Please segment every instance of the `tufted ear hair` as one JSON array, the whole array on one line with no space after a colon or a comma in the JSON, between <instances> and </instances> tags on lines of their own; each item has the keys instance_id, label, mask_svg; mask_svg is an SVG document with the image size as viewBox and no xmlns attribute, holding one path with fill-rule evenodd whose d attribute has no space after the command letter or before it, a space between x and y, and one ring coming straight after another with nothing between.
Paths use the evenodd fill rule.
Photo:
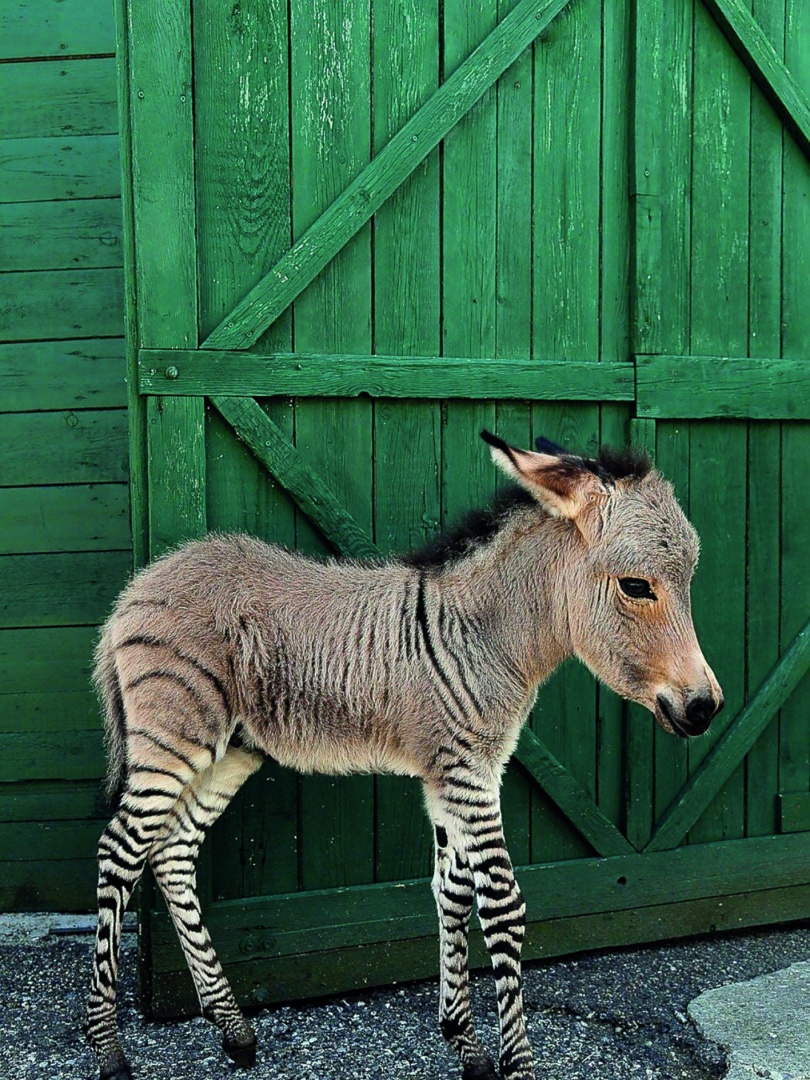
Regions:
<instances>
[{"instance_id":1,"label":"tufted ear hair","mask_svg":"<svg viewBox=\"0 0 810 1080\"><path fill-rule=\"evenodd\" d=\"M493 461L509 476L526 490L554 516L575 521L583 532L592 533L592 528L583 529L585 512L596 507L601 497L607 494L605 487L586 460L563 452L537 452L517 449L485 429L480 436L489 445Z\"/></svg>"}]
</instances>

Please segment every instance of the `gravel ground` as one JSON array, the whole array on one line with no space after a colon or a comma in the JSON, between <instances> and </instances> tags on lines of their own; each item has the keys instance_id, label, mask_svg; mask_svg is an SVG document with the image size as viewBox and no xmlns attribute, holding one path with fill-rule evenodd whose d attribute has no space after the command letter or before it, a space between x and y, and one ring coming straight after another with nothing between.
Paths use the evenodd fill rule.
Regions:
<instances>
[{"instance_id":1,"label":"gravel ground","mask_svg":"<svg viewBox=\"0 0 810 1080\"><path fill-rule=\"evenodd\" d=\"M750 978L810 957L810 924L788 928L586 955L560 961L525 965L525 995L530 1036L536 1052L538 1080L707 1080L724 1075L725 1065L723 1050L701 1038L687 1017L687 1004L705 989ZM341 997L314 1005L265 1009L254 1016L259 1038L259 1062L252 1076L277 1080L358 1080L459 1078L459 1069L437 1031L435 981ZM91 936L50 932L34 919L16 925L7 918L0 920L0 1080L88 1080L96 1076L95 1063L80 1034L92 945ZM220 1051L218 1034L202 1019L176 1023L144 1023L135 1008L135 934L124 935L121 1019L122 1037L137 1080L225 1080L236 1072ZM475 1009L481 1037L493 1054L496 1049L496 1015L492 980L484 974L475 977Z\"/></svg>"}]
</instances>

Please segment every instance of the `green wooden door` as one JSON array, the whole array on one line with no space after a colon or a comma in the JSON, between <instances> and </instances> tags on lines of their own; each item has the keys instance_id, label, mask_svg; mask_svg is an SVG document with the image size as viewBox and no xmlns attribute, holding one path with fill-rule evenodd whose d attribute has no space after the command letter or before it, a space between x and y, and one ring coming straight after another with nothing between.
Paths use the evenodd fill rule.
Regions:
<instances>
[{"instance_id":1,"label":"green wooden door","mask_svg":"<svg viewBox=\"0 0 810 1080\"><path fill-rule=\"evenodd\" d=\"M630 440L649 446L676 486L705 541L694 599L701 642L728 694L729 706L710 737L685 747L569 663L544 688L503 786L506 830L529 910L528 957L806 916L810 897L808 701L810 588L803 568L810 523L800 492L810 439L806 358L810 324L800 285L810 245L808 134L809 33L794 47L784 27L810 29L810 9L790 0L758 24L738 2L556 0L461 2L318 0L167 3L121 0L120 20L130 255L129 309L135 547L140 561L206 529L245 530L308 551L366 555L418 545L459 513L490 498L497 480L477 435L484 425L525 446L539 433L580 451ZM212 936L241 999L261 1003L428 975L436 967L430 840L417 785L399 777L302 778L271 764L250 781L204 845L202 874ZM166 913L150 892L143 903L143 1004L158 1015L196 1006Z\"/></svg>"}]
</instances>

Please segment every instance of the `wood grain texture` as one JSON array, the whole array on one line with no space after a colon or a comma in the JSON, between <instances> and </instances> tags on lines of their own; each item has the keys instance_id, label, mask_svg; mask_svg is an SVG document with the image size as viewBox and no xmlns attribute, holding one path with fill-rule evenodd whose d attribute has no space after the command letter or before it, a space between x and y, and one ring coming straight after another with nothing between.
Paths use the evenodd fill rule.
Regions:
<instances>
[{"instance_id":1,"label":"wood grain texture","mask_svg":"<svg viewBox=\"0 0 810 1080\"><path fill-rule=\"evenodd\" d=\"M0 203L8 203L118 197L121 189L119 150L118 133L94 136L57 136L0 138Z\"/></svg>"},{"instance_id":2,"label":"wood grain texture","mask_svg":"<svg viewBox=\"0 0 810 1080\"><path fill-rule=\"evenodd\" d=\"M118 127L115 64L114 58L101 59L69 60L59 63L44 61L39 62L0 64L0 98L4 104L0 119L0 139L22 138L67 137L116 134Z\"/></svg>"},{"instance_id":3,"label":"wood grain texture","mask_svg":"<svg viewBox=\"0 0 810 1080\"><path fill-rule=\"evenodd\" d=\"M131 569L131 557L129 551L107 552L7 555L0 557L0 628L38 627L48 624L52 626L75 626L101 623L106 616L116 596L126 583Z\"/></svg>"},{"instance_id":4,"label":"wood grain texture","mask_svg":"<svg viewBox=\"0 0 810 1080\"><path fill-rule=\"evenodd\" d=\"M810 99L802 86L786 66L766 33L743 0L703 0L754 79L773 106L784 125L791 133L804 154L810 156Z\"/></svg>"},{"instance_id":5,"label":"wood grain texture","mask_svg":"<svg viewBox=\"0 0 810 1080\"><path fill-rule=\"evenodd\" d=\"M580 860L552 867L523 867L518 873L532 924L548 919L637 910L653 905L678 903L743 892L751 894L773 888L772 869L778 872L787 885L807 885L805 860L810 849L807 835L790 835L690 847L640 857L636 854ZM225 904L210 913L211 928L224 962L243 962L264 955L315 953L323 944L333 948L343 943L357 947L374 942L405 941L435 934L435 912L428 880L391 885L383 884L347 890L318 890L311 893ZM174 931L166 913L155 920L156 972L176 971L182 964L182 955L174 943ZM748 860L758 857L763 860L750 870Z\"/></svg>"},{"instance_id":6,"label":"wood grain texture","mask_svg":"<svg viewBox=\"0 0 810 1080\"><path fill-rule=\"evenodd\" d=\"M637 415L655 418L731 418L765 420L810 420L810 371L805 361L721 356L639 356L636 361Z\"/></svg>"},{"instance_id":7,"label":"wood grain texture","mask_svg":"<svg viewBox=\"0 0 810 1080\"><path fill-rule=\"evenodd\" d=\"M634 88L633 177L634 210L633 327L632 338L633 350L638 353L685 352L689 346L691 201L690 178L692 149L693 69L692 61L693 5L665 0L649 0L637 9L635 44L636 75Z\"/></svg>"},{"instance_id":8,"label":"wood grain texture","mask_svg":"<svg viewBox=\"0 0 810 1080\"><path fill-rule=\"evenodd\" d=\"M802 555L810 543L809 521L806 512L807 463L810 458L810 430L806 423L783 423L781 443L781 609L780 613L782 645L790 641L805 622L810 605L810 583ZM802 293L802 283L806 283L810 274L810 161L791 140L784 140L784 183L781 335L784 358L806 362L810 352L810 310ZM781 714L779 784L783 792L810 790L810 750L806 718L810 713L810 677L804 677ZM804 88L810 87L810 9L796 0L785 0L785 63Z\"/></svg>"},{"instance_id":9,"label":"wood grain texture","mask_svg":"<svg viewBox=\"0 0 810 1080\"><path fill-rule=\"evenodd\" d=\"M123 328L123 275L120 269L102 269L11 272L3 275L4 290L0 296L0 341L34 341L42 339L64 339L120 336Z\"/></svg>"},{"instance_id":10,"label":"wood grain texture","mask_svg":"<svg viewBox=\"0 0 810 1080\"><path fill-rule=\"evenodd\" d=\"M90 690L89 681L86 690L29 692L16 694L6 693L0 694L0 730L4 733L22 733L27 735L33 746L41 746L40 735L55 731L74 732L101 731L101 719L98 702L94 693Z\"/></svg>"},{"instance_id":11,"label":"wood grain texture","mask_svg":"<svg viewBox=\"0 0 810 1080\"><path fill-rule=\"evenodd\" d=\"M99 631L93 626L69 626L65 627L41 627L30 629L0 630L0 668L3 672L3 694L30 694L33 688L47 686L51 692L87 692L90 686L93 648Z\"/></svg>"},{"instance_id":12,"label":"wood grain texture","mask_svg":"<svg viewBox=\"0 0 810 1080\"><path fill-rule=\"evenodd\" d=\"M63 484L125 481L127 477L127 414L122 408L32 413L0 413L0 466L4 485L59 485Z\"/></svg>"},{"instance_id":13,"label":"wood grain texture","mask_svg":"<svg viewBox=\"0 0 810 1080\"><path fill-rule=\"evenodd\" d=\"M112 0L61 0L57 4L47 0L6 0L0 11L0 60L39 57L91 56L95 54L113 55L115 49L115 33Z\"/></svg>"},{"instance_id":14,"label":"wood grain texture","mask_svg":"<svg viewBox=\"0 0 810 1080\"><path fill-rule=\"evenodd\" d=\"M119 483L0 488L0 554L14 554L126 549L130 548L129 495L126 485Z\"/></svg>"},{"instance_id":15,"label":"wood grain texture","mask_svg":"<svg viewBox=\"0 0 810 1080\"><path fill-rule=\"evenodd\" d=\"M629 854L635 850L633 846L605 816L590 796L561 764L534 733L527 727L522 731L516 751L516 758L541 788L589 843L597 854L604 856Z\"/></svg>"},{"instance_id":16,"label":"wood grain texture","mask_svg":"<svg viewBox=\"0 0 810 1080\"><path fill-rule=\"evenodd\" d=\"M340 195L332 202L315 225L221 323L206 341L206 347L245 347L254 342L264 328L273 322L436 146L509 65L563 8L568 0L547 0L537 9L537 0L521 0L510 18L505 20L465 65L456 65L455 78L445 80L440 88Z\"/></svg>"},{"instance_id":17,"label":"wood grain texture","mask_svg":"<svg viewBox=\"0 0 810 1080\"><path fill-rule=\"evenodd\" d=\"M523 955L528 959L543 959L596 949L670 940L675 936L713 935L752 926L802 920L810 897L810 887L799 885L751 892L724 893L721 898L703 898L696 900L652 905L636 910L538 920L528 924ZM239 1001L255 1005L257 983L262 1001L331 995L349 988L365 991L373 984L384 985L437 975L435 932L427 936L405 941L389 941L331 950L302 964L297 957L259 958L229 967L229 978ZM198 1002L184 968L158 974L143 1005L148 1015L158 1017L197 1016ZM480 931L472 931L470 946L471 967L484 969L489 966ZM177 939L168 938L166 947L171 949Z\"/></svg>"},{"instance_id":18,"label":"wood grain texture","mask_svg":"<svg viewBox=\"0 0 810 1080\"><path fill-rule=\"evenodd\" d=\"M12 203L0 206L0 227L3 237L3 270L40 270L115 267L122 266L120 198L103 199L65 200L57 202Z\"/></svg>"},{"instance_id":19,"label":"wood grain texture","mask_svg":"<svg viewBox=\"0 0 810 1080\"><path fill-rule=\"evenodd\" d=\"M137 341L140 346L195 347L197 343L197 286L195 234L191 12L189 6L176 0L167 0L158 7L136 2L128 5L130 70L138 75L128 82L127 121L131 128L130 140L132 197L137 210L134 220L135 286L137 290Z\"/></svg>"},{"instance_id":20,"label":"wood grain texture","mask_svg":"<svg viewBox=\"0 0 810 1080\"><path fill-rule=\"evenodd\" d=\"M69 341L34 341L0 345L0 402L3 411L35 411L98 408L123 408L126 404L126 391L123 337Z\"/></svg>"},{"instance_id":21,"label":"wood grain texture","mask_svg":"<svg viewBox=\"0 0 810 1080\"><path fill-rule=\"evenodd\" d=\"M141 393L203 394L243 396L249 393L259 396L429 398L549 400L634 400L634 373L630 364L568 361L410 356L404 349L404 355L310 354L306 353L267 355L230 351L140 350L138 386Z\"/></svg>"},{"instance_id":22,"label":"wood grain texture","mask_svg":"<svg viewBox=\"0 0 810 1080\"><path fill-rule=\"evenodd\" d=\"M97 727L84 731L66 731L56 728L39 732L35 739L29 732L0 733L0 783L51 780L76 781L103 777L105 770L105 758L102 731ZM23 857L23 849L14 849L10 841L5 855L0 858Z\"/></svg>"},{"instance_id":23,"label":"wood grain texture","mask_svg":"<svg viewBox=\"0 0 810 1080\"><path fill-rule=\"evenodd\" d=\"M149 511L149 532L150 555L153 559L181 541L202 536L206 530L206 465L204 449L204 404L201 398L164 398L149 398L147 412Z\"/></svg>"}]
</instances>

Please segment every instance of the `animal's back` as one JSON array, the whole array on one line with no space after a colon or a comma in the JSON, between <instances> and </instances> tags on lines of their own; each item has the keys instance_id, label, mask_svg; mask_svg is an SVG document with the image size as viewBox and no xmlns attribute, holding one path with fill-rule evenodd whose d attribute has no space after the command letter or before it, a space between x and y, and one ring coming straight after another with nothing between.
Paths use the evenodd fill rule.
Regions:
<instances>
[{"instance_id":1,"label":"animal's back","mask_svg":"<svg viewBox=\"0 0 810 1080\"><path fill-rule=\"evenodd\" d=\"M103 632L97 655L97 676L106 704L111 763L115 768L117 747L124 739L121 691L131 712L127 691L156 670L164 675L140 692L142 711L163 717L174 737L192 738L192 729L203 724L220 754L238 723L246 740L282 762L306 771L413 771L401 743L392 686L402 587L415 571L395 564L365 565L334 561L320 562L245 535L216 535L187 544L140 572L122 594ZM192 684L205 707L202 711L173 707L185 684ZM392 713L386 725L376 727L374 721L390 706Z\"/></svg>"}]
</instances>

